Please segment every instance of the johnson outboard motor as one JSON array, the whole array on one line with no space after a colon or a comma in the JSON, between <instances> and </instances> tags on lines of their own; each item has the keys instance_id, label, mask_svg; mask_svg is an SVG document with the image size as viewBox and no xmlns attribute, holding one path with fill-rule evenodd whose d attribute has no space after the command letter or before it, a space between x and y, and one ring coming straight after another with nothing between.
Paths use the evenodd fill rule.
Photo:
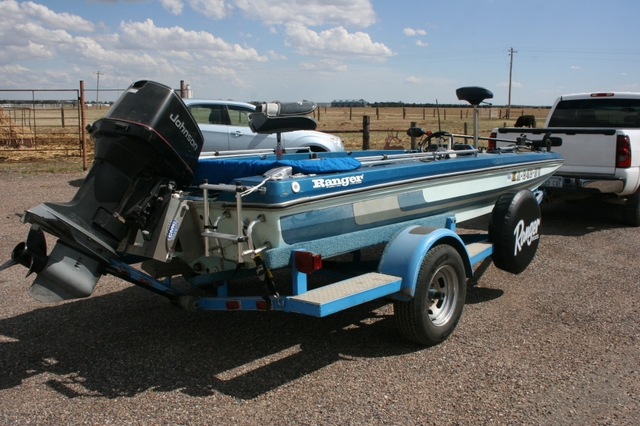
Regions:
<instances>
[{"instance_id":1,"label":"johnson outboard motor","mask_svg":"<svg viewBox=\"0 0 640 426\"><path fill-rule=\"evenodd\" d=\"M83 183L72 200L67 203L44 203L26 211L21 221L33 224L26 242L16 245L10 261L0 266L0 270L18 263L29 268L28 274L35 272L37 276L29 291L30 295L39 301L50 302L89 296L110 260L118 257L117 250L121 242L133 232L148 240L152 238L173 191L186 187L193 181L194 172L203 143L203 138L198 126L179 96L169 87L150 81L139 81L130 86L104 117L87 128L95 144L94 162ZM59 238L51 253L47 255L43 230Z\"/></svg>"}]
</instances>

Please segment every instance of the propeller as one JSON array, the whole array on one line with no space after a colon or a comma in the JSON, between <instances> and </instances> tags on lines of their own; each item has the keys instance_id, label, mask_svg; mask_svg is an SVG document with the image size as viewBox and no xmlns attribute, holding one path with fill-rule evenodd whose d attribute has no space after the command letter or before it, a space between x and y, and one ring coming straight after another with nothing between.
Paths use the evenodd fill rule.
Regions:
<instances>
[{"instance_id":1,"label":"propeller","mask_svg":"<svg viewBox=\"0 0 640 426\"><path fill-rule=\"evenodd\" d=\"M90 296L101 274L100 262L58 241L49 255L47 253L45 234L38 225L32 225L29 231L26 242L21 242L13 249L10 260L0 266L0 271L18 264L25 266L28 270L27 276L36 272L36 277L29 290L29 295L39 301L48 303Z\"/></svg>"},{"instance_id":2,"label":"propeller","mask_svg":"<svg viewBox=\"0 0 640 426\"><path fill-rule=\"evenodd\" d=\"M19 243L13 250L11 255L11 259L0 266L1 271L17 264L20 264L28 268L27 276L34 272L38 273L43 270L47 264L48 258L46 254L46 241L44 233L38 225L32 225L29 231L26 242Z\"/></svg>"}]
</instances>

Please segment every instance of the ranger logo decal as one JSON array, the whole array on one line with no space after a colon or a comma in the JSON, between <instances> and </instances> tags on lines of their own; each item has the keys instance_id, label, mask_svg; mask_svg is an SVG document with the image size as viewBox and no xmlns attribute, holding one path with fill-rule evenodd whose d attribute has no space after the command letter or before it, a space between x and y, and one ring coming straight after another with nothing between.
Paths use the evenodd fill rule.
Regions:
<instances>
[{"instance_id":1,"label":"ranger logo decal","mask_svg":"<svg viewBox=\"0 0 640 426\"><path fill-rule=\"evenodd\" d=\"M361 184L363 181L364 175L356 175L352 176L340 178L318 179L313 179L313 188L323 188L344 187L352 185Z\"/></svg>"}]
</instances>

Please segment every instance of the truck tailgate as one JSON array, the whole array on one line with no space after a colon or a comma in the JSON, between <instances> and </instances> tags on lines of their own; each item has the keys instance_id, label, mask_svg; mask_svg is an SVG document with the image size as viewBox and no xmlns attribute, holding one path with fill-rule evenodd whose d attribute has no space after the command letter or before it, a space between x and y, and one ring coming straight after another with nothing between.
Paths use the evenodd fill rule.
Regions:
<instances>
[{"instance_id":1,"label":"truck tailgate","mask_svg":"<svg viewBox=\"0 0 640 426\"><path fill-rule=\"evenodd\" d=\"M613 176L615 172L616 148L616 136L607 136L591 134L579 134L575 135L561 134L554 134L554 136L560 136L563 140L563 144L559 147L554 147L553 151L557 152L563 156L564 160L563 164L556 173L562 175L563 173L570 174L584 174L587 169L590 175Z\"/></svg>"}]
</instances>

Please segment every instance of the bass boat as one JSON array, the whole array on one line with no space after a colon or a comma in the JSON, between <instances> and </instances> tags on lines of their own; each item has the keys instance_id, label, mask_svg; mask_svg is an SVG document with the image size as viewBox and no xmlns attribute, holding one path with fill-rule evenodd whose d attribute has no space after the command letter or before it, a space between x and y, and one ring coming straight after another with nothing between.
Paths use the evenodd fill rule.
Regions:
<instances>
[{"instance_id":1,"label":"bass boat","mask_svg":"<svg viewBox=\"0 0 640 426\"><path fill-rule=\"evenodd\" d=\"M308 308L296 307L296 299L308 289L296 280L291 295L280 295L270 283L267 291L246 300L227 297L236 279L256 276L269 283L272 270L289 267L309 274L322 268L322 260L386 243L384 258L366 279L383 281L388 286L383 292L346 303L350 306L385 295L404 303L415 297L416 284L390 263L397 257L422 256L436 244L419 241L414 249L397 235L404 233L430 235L430 241L448 241L463 257L465 276L473 275L474 251L455 234L455 224L493 212L493 232L481 248L497 265L517 274L527 266L534 254L525 254L529 245L537 247L540 193L534 191L560 167L563 159L549 149L560 142L550 136L508 151L479 152L476 139L462 150L452 145L453 136L442 132L430 135L418 128L408 129L411 136L427 135L416 151L293 152L284 154L279 138L276 150L201 154L203 138L187 107L172 89L151 81L134 82L102 119L87 127L95 144L95 160L81 187L69 203L44 203L25 211L21 222L32 224L26 241L17 245L5 267L20 263L37 275L28 293L39 301L52 302L89 296L102 274L111 274L163 295L188 309L280 309L309 314ZM316 122L305 114L313 110L315 103L263 103L251 117L251 128L258 133L274 133L315 128ZM218 293L210 299L195 297L173 286L168 278L182 275L192 287L215 286ZM459 88L458 97L473 104L477 124L477 105L492 94L479 87ZM58 238L53 250L47 254L44 231ZM407 336L427 345L439 341L438 337L420 338ZM511 217L514 203L525 216ZM432 230L446 230L440 240ZM323 316L340 308L310 314ZM431 302L447 293L442 288ZM429 149L435 139L440 140L436 149ZM142 262L142 271L130 265ZM511 228L504 230L504 223L511 221ZM365 285L352 279L350 285ZM506 212L495 212L503 204ZM427 319L437 325L436 317Z\"/></svg>"}]
</instances>

